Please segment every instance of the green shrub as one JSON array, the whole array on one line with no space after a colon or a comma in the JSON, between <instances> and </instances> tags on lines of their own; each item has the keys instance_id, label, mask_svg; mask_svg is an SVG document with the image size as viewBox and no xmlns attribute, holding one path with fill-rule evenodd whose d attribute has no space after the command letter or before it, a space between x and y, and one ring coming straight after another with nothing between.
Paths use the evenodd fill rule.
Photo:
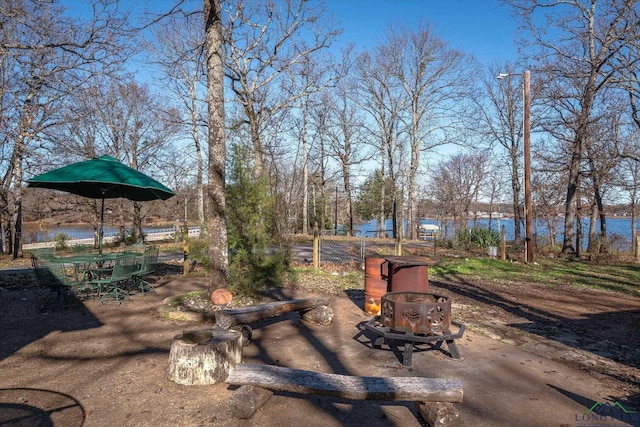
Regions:
<instances>
[{"instance_id":1,"label":"green shrub","mask_svg":"<svg viewBox=\"0 0 640 427\"><path fill-rule=\"evenodd\" d=\"M230 288L240 295L251 296L269 287L280 286L284 275L289 269L288 257L289 253L284 243L276 207L278 198L270 192L267 176L255 176L254 171L251 167L252 154L248 147L234 146L231 149L231 159L226 190L228 245L230 255L229 270ZM273 248L281 248L274 252Z\"/></svg>"},{"instance_id":2,"label":"green shrub","mask_svg":"<svg viewBox=\"0 0 640 427\"><path fill-rule=\"evenodd\" d=\"M230 278L230 288L234 294L244 297L249 297L257 295L262 291L268 289L281 287L289 271L288 254L279 252L260 255L254 254L250 254L243 250L240 250L232 254L229 268Z\"/></svg>"},{"instance_id":3,"label":"green shrub","mask_svg":"<svg viewBox=\"0 0 640 427\"><path fill-rule=\"evenodd\" d=\"M54 237L54 239L56 243L56 250L63 251L68 249L69 248L68 243L70 239L70 236L65 233L57 233Z\"/></svg>"},{"instance_id":4,"label":"green shrub","mask_svg":"<svg viewBox=\"0 0 640 427\"><path fill-rule=\"evenodd\" d=\"M457 229L455 233L455 237L453 241L453 248L458 249L463 249L467 250L471 249L471 231L467 228L460 228L462 229Z\"/></svg>"},{"instance_id":5,"label":"green shrub","mask_svg":"<svg viewBox=\"0 0 640 427\"><path fill-rule=\"evenodd\" d=\"M195 260L198 264L202 266L207 270L209 265L208 250L209 241L204 238L199 238L197 239L188 239L187 242L189 250L189 258Z\"/></svg>"},{"instance_id":6,"label":"green shrub","mask_svg":"<svg viewBox=\"0 0 640 427\"><path fill-rule=\"evenodd\" d=\"M499 246L501 237L498 231L476 226L470 229L466 228L456 230L455 242L455 246L468 250L472 248L481 248L485 249L491 246Z\"/></svg>"},{"instance_id":7,"label":"green shrub","mask_svg":"<svg viewBox=\"0 0 640 427\"><path fill-rule=\"evenodd\" d=\"M499 246L500 242L500 234L498 231L486 228L480 227L475 227L471 229L471 242L476 245L484 249L488 248L490 246Z\"/></svg>"}]
</instances>

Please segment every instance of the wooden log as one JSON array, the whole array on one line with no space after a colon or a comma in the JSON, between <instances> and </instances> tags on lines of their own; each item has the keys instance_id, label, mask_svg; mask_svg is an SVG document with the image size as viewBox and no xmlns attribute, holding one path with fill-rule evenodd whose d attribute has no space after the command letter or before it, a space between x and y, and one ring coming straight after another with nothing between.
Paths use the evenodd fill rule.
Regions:
<instances>
[{"instance_id":1,"label":"wooden log","mask_svg":"<svg viewBox=\"0 0 640 427\"><path fill-rule=\"evenodd\" d=\"M430 427L465 427L465 424L460 415L453 405L448 402L416 402L416 406L422 417L423 417Z\"/></svg>"},{"instance_id":2,"label":"wooden log","mask_svg":"<svg viewBox=\"0 0 640 427\"><path fill-rule=\"evenodd\" d=\"M187 331L175 336L170 349L168 372L170 380L182 385L202 385L219 383L224 381L232 368L241 362L242 350L242 334L237 331L218 328L211 328Z\"/></svg>"},{"instance_id":3,"label":"wooden log","mask_svg":"<svg viewBox=\"0 0 640 427\"><path fill-rule=\"evenodd\" d=\"M460 381L453 379L440 379L417 377L360 377L328 373L324 373L274 366L239 363L230 373L225 382L229 384L240 385L253 385L273 390L318 394L357 400L417 401L432 402L462 402L463 392Z\"/></svg>"},{"instance_id":4,"label":"wooden log","mask_svg":"<svg viewBox=\"0 0 640 427\"><path fill-rule=\"evenodd\" d=\"M301 320L311 323L325 326L331 324L334 315L334 311L330 306L326 305L322 305L309 310L301 311Z\"/></svg>"},{"instance_id":5,"label":"wooden log","mask_svg":"<svg viewBox=\"0 0 640 427\"><path fill-rule=\"evenodd\" d=\"M329 298L313 298L309 299L302 299L276 302L261 304L255 306L233 309L218 310L214 312L217 327L224 328L228 328L235 325L241 324L245 324L269 318L292 311L297 311L314 308L318 306L329 304Z\"/></svg>"},{"instance_id":6,"label":"wooden log","mask_svg":"<svg viewBox=\"0 0 640 427\"><path fill-rule=\"evenodd\" d=\"M244 419L248 419L252 417L258 409L264 405L269 400L274 393L270 390L256 386L244 385L234 391L230 399L230 404L233 415L238 418Z\"/></svg>"}]
</instances>

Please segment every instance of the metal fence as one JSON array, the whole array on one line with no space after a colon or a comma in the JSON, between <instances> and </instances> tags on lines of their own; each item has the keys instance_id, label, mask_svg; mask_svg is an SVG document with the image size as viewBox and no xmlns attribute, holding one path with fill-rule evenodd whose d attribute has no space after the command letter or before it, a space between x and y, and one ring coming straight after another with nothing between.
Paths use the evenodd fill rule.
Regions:
<instances>
[{"instance_id":1,"label":"metal fence","mask_svg":"<svg viewBox=\"0 0 640 427\"><path fill-rule=\"evenodd\" d=\"M345 236L335 236L329 232L318 235L318 251L317 256L319 266L334 264L354 263L363 264L366 256L385 256L411 253L424 255L433 251L434 247L434 241L403 241L399 242L391 238L377 238L374 233L351 237ZM313 239L311 235L308 240L299 238L294 245L294 258L310 264L313 260Z\"/></svg>"}]
</instances>

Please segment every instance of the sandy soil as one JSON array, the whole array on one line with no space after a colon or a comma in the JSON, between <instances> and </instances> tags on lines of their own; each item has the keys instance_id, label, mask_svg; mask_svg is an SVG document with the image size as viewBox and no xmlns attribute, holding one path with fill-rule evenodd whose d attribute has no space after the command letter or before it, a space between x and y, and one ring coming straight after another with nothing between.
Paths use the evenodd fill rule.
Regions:
<instances>
[{"instance_id":1,"label":"sandy soil","mask_svg":"<svg viewBox=\"0 0 640 427\"><path fill-rule=\"evenodd\" d=\"M640 360L638 326L640 319L640 299L609 292L525 285L506 286L463 282L454 278L436 278L431 284L433 291L450 295L454 300L453 317L467 326L463 337L457 340L462 359L455 360L443 349L421 346L414 351L412 367L402 366L400 348L374 349L371 336L362 327L371 317L362 311L364 290L356 289L330 297L335 316L332 325L320 326L304 323L296 312L252 324L253 340L243 351L243 361L362 376L422 376L460 379L464 387L464 402L455 405L468 426L532 426L587 425L582 421L596 403L619 403L629 410L640 411ZM34 286L21 279L11 280L5 271L0 299L0 425L21 426L265 426L419 426L426 425L411 402L352 401L319 396L277 392L249 421L234 418L228 403L234 388L222 383L206 386L180 386L168 380L166 372L170 345L174 336L187 328L212 325L206 322L183 322L164 319L156 311L166 297L206 288L206 278L158 280L156 294L135 295L132 302L100 304L96 301L77 301L62 310L50 302L41 310L43 298ZM282 290L284 298L319 296L297 289ZM615 421L610 425L629 425Z\"/></svg>"}]
</instances>

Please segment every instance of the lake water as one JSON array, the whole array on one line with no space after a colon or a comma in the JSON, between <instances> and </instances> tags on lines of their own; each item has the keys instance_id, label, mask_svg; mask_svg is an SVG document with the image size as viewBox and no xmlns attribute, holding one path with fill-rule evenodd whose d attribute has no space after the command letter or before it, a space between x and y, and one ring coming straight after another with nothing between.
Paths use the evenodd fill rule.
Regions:
<instances>
[{"instance_id":1,"label":"lake water","mask_svg":"<svg viewBox=\"0 0 640 427\"><path fill-rule=\"evenodd\" d=\"M47 228L41 231L31 232L24 229L25 243L48 241L52 241L57 233L65 233L72 239L93 238L93 229L86 226L62 226L64 227ZM629 250L631 246L632 235L630 218L615 217L607 219L607 233L609 237L618 236L621 243L620 250ZM507 241L514 240L514 222L512 218L491 219L491 228L499 232L504 225ZM374 236L377 229L377 220L372 220L366 223L355 225L356 235ZM534 225L534 234L540 237L549 237L548 227L540 221ZM143 233L173 231L171 227L143 227ZM104 226L104 237L116 236L119 232L119 227ZM563 221L558 221L556 228L558 243L561 243L563 236ZM384 229L389 236L393 237L392 220L386 220ZM427 224L439 225L444 233L443 224L433 219L425 219L420 222ZM478 225L485 228L489 226L489 220L484 218L477 221ZM446 238L452 238L454 231L453 222L449 221L447 230L450 235ZM588 232L588 220L583 220L583 226L584 234ZM587 240L585 235L583 249L586 249ZM469 227L473 226L473 221L469 220ZM521 226L521 233L524 234L524 228ZM596 225L599 227L599 220Z\"/></svg>"},{"instance_id":2,"label":"lake water","mask_svg":"<svg viewBox=\"0 0 640 427\"><path fill-rule=\"evenodd\" d=\"M58 233L64 233L71 239L84 239L93 238L94 234L93 228L87 226L75 225L74 226L46 227L40 230L32 231L28 229L23 229L24 243L29 243L49 241L53 241ZM103 231L105 237L117 236L120 231L120 227L115 227L105 226ZM145 226L142 233L158 232L173 231L173 229L168 227L150 227ZM127 232L133 227L124 227Z\"/></svg>"},{"instance_id":3,"label":"lake water","mask_svg":"<svg viewBox=\"0 0 640 427\"><path fill-rule=\"evenodd\" d=\"M631 247L632 231L630 218L616 217L607 219L607 234L610 238L614 236L618 237L621 243L620 250L629 250ZM490 223L490 228L499 232L504 225L506 236L507 241L513 240L515 233L514 220L511 218L491 219L482 218L477 220L477 225L483 227L488 228ZM355 227L359 235L374 236L376 232L378 224L376 220L372 220L366 223L360 224ZM549 237L550 233L546 223L539 222L533 225L533 234L539 237ZM558 243L562 242L563 237L564 222L560 219L556 225L556 232ZM586 249L589 223L588 219L582 220L584 234L583 243L584 249ZM433 219L423 219L420 223L439 225L443 234L445 230L443 224ZM392 220L386 220L384 229L389 236L393 237ZM454 232L453 221L449 221L447 225L448 238L452 238ZM468 226L472 227L474 223L471 219ZM521 225L521 234L524 235L524 227ZM598 219L597 225L599 231L600 222ZM405 221L405 229L407 224Z\"/></svg>"}]
</instances>

